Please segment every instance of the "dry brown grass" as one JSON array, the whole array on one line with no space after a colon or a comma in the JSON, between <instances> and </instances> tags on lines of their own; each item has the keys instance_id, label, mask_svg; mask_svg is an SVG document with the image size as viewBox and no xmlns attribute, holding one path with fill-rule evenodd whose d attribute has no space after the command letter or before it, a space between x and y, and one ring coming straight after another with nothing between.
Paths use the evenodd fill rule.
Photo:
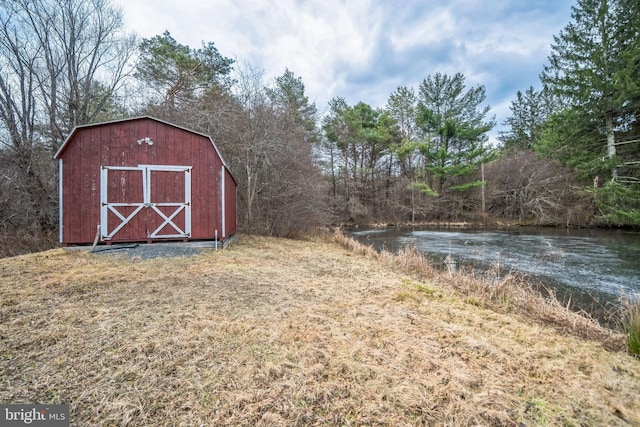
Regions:
<instances>
[{"instance_id":1,"label":"dry brown grass","mask_svg":"<svg viewBox=\"0 0 640 427\"><path fill-rule=\"evenodd\" d=\"M401 250L397 257L385 251L378 253L371 247L364 245L337 231L332 237L335 242L352 251L381 261L391 267L399 265L403 271L410 271L416 274L422 279L433 281L446 288L455 290L466 297L467 302L501 312L508 313L555 328L560 332L567 333L598 342L610 350L619 351L626 349L625 336L619 332L603 326L595 319L583 310L576 312L570 310L556 299L553 290L544 289L544 293L526 281L524 277L509 274L502 276L498 269L489 271L480 277L457 271L445 273L434 267L426 255L409 246Z\"/></svg>"},{"instance_id":2,"label":"dry brown grass","mask_svg":"<svg viewBox=\"0 0 640 427\"><path fill-rule=\"evenodd\" d=\"M244 426L313 425L377 426L434 425L640 425L640 362L624 353L607 350L600 344L495 308L479 296L452 288L448 275L418 275L408 256L379 255L357 246L348 249L327 240L297 241L243 236L225 251L209 251L194 257L144 261L60 249L0 261L0 401L8 403L70 403L73 426Z\"/></svg>"}]
</instances>

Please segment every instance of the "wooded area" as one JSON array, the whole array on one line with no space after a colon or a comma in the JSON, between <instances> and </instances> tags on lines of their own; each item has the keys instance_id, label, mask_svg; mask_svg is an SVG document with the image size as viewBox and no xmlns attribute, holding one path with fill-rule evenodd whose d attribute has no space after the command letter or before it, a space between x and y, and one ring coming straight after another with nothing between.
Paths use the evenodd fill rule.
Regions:
<instances>
[{"instance_id":1,"label":"wooded area","mask_svg":"<svg viewBox=\"0 0 640 427\"><path fill-rule=\"evenodd\" d=\"M512 222L574 226L639 226L640 220L640 6L636 0L578 0L566 27L553 39L547 64L541 64L540 84L516 93L498 145L489 143L488 134L496 125L482 85L467 87L464 75L435 72L413 87L398 87L380 109L361 102L350 106L341 96L330 100L328 114L321 117L306 95L303 80L287 69L274 81L265 81L261 70L239 65L219 52L213 41L196 48L181 44L167 32L142 41L125 32L122 11L109 0L16 0L0 4L0 172L0 253L7 255L54 246L58 228L57 166L51 157L76 125L142 115L150 115L212 136L231 168L238 183L238 225L244 232L291 236L322 225L356 223L415 223L431 221Z\"/></svg>"}]
</instances>

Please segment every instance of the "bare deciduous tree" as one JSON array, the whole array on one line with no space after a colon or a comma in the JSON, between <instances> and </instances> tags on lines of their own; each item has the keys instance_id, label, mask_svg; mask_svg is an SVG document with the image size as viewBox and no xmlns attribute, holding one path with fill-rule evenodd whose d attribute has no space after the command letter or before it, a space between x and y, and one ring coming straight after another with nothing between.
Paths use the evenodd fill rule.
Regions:
<instances>
[{"instance_id":1,"label":"bare deciduous tree","mask_svg":"<svg viewBox=\"0 0 640 427\"><path fill-rule=\"evenodd\" d=\"M488 193L488 209L492 216L507 220L540 224L551 223L567 223L567 225L583 225L590 219L583 215L589 212L588 201L579 193L577 176L568 169L560 166L556 161L537 157L531 150L514 151L487 165L486 170Z\"/></svg>"},{"instance_id":2,"label":"bare deciduous tree","mask_svg":"<svg viewBox=\"0 0 640 427\"><path fill-rule=\"evenodd\" d=\"M102 119L112 118L118 103L117 95L131 70L130 60L135 52L135 39L125 35L122 12L111 5L110 0L13 0L0 3L0 149L3 162L3 173L10 183L4 186L1 198L7 198L9 211L0 221L4 227L31 227L35 230L54 230L57 224L56 168L51 156L75 126ZM6 193L11 189L20 189L20 198L13 192Z\"/></svg>"},{"instance_id":3,"label":"bare deciduous tree","mask_svg":"<svg viewBox=\"0 0 640 427\"><path fill-rule=\"evenodd\" d=\"M312 142L316 131L312 125L314 105L307 105L302 83L287 69L282 79L277 79L273 88L265 84L262 71L248 65L240 66L235 76L236 80L230 92L210 91L172 108L162 104L148 106L145 111L157 117L166 119L212 136L229 165L238 185L238 216L240 229L250 233L261 233L280 236L292 236L319 225L327 224L330 209L328 185L312 155ZM292 86L281 84L295 82L295 91L290 90ZM292 101L294 97L296 102L285 103L281 101Z\"/></svg>"},{"instance_id":4,"label":"bare deciduous tree","mask_svg":"<svg viewBox=\"0 0 640 427\"><path fill-rule=\"evenodd\" d=\"M221 144L232 164L232 168L241 187L239 212L243 218L246 231L288 236L295 234L315 225L324 224L328 216L328 187L313 159L312 146L308 141L309 129L308 123L289 111L282 111L282 105L273 105L275 87L266 92L261 72L249 67L240 70L234 94L240 108L234 116L233 134L229 134L222 138Z\"/></svg>"}]
</instances>

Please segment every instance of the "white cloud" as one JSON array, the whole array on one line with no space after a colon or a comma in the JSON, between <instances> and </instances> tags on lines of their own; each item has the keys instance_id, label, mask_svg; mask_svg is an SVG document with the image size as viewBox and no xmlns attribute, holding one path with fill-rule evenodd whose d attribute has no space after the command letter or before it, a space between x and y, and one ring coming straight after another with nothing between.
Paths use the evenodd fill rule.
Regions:
<instances>
[{"instance_id":1,"label":"white cloud","mask_svg":"<svg viewBox=\"0 0 640 427\"><path fill-rule=\"evenodd\" d=\"M321 112L332 97L343 96L350 102L364 101L375 107L383 107L390 93L400 85L415 87L426 77L436 72L463 73L469 86L481 84L486 86L489 104L494 105L498 122L502 122L516 91L537 85L537 76L545 61L552 38L569 20L570 0L548 0L533 2L517 0L405 0L401 1L367 0L283 0L276 2L256 0L121 0L128 28L147 38L168 30L179 43L198 48L202 41L213 41L222 55L264 70L266 79L278 77L287 67L303 80L308 95Z\"/></svg>"},{"instance_id":2,"label":"white cloud","mask_svg":"<svg viewBox=\"0 0 640 427\"><path fill-rule=\"evenodd\" d=\"M286 67L302 78L313 99L313 94L325 94L340 84L341 69L347 65L355 67L364 66L370 58L373 47L369 41L376 30L376 23L370 18L362 19L354 12L371 7L367 1L351 2L345 8L340 1L310 2L299 5L292 0L280 2L263 15L251 18L251 28L258 32L265 41L252 48L252 54L249 61L256 60L261 63L268 75L274 76L282 74Z\"/></svg>"},{"instance_id":3,"label":"white cloud","mask_svg":"<svg viewBox=\"0 0 640 427\"><path fill-rule=\"evenodd\" d=\"M396 50L401 51L420 45L426 45L440 42L444 39L452 37L456 32L456 24L451 9L442 8L431 10L419 20L415 19L411 22L399 22L391 28L390 39L391 44Z\"/></svg>"}]
</instances>

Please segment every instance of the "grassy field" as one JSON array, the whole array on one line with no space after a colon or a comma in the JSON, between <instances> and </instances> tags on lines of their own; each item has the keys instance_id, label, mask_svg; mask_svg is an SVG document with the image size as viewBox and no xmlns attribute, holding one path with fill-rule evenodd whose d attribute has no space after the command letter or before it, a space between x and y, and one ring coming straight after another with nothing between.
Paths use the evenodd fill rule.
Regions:
<instances>
[{"instance_id":1,"label":"grassy field","mask_svg":"<svg viewBox=\"0 0 640 427\"><path fill-rule=\"evenodd\" d=\"M243 236L225 251L206 251L197 256L143 261L122 256L58 250L0 260L0 403L70 403L72 426L264 426L297 425L374 426L436 425L465 426L573 425L578 426L640 426L640 362L624 352L623 338L591 321L525 293L505 292L509 284L474 281L464 276L431 271L416 254L380 255L339 237L301 241Z\"/></svg>"}]
</instances>

